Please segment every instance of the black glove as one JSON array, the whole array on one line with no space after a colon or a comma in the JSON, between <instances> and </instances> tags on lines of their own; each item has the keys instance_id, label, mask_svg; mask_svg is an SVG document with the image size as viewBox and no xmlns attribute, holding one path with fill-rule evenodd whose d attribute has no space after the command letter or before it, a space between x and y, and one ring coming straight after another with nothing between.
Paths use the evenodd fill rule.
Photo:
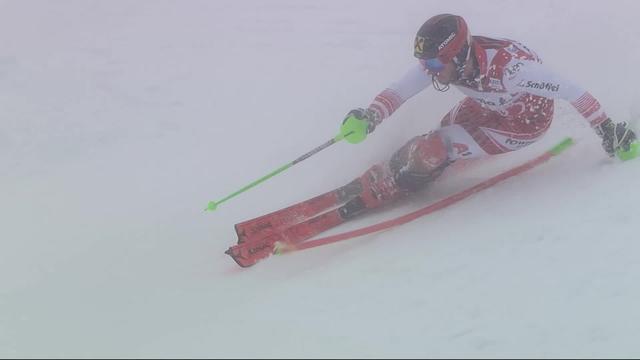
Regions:
<instances>
[{"instance_id":1,"label":"black glove","mask_svg":"<svg viewBox=\"0 0 640 360\"><path fill-rule=\"evenodd\" d=\"M597 133L602 139L602 145L604 149L610 157L614 157L618 150L629 151L632 143L637 139L636 135L628 126L625 122L615 123L609 118L595 128Z\"/></svg>"}]
</instances>

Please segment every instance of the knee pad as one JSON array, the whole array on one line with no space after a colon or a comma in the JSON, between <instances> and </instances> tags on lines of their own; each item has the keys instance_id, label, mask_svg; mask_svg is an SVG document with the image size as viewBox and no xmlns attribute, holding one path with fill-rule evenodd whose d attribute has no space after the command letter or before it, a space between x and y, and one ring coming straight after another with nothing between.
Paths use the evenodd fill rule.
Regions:
<instances>
[{"instance_id":1,"label":"knee pad","mask_svg":"<svg viewBox=\"0 0 640 360\"><path fill-rule=\"evenodd\" d=\"M445 167L449 164L447 147L445 142L441 135L437 132L432 132L426 135L416 137L412 139L394 154L389 164L395 180L399 187L409 191L418 191L424 188L441 174Z\"/></svg>"}]
</instances>

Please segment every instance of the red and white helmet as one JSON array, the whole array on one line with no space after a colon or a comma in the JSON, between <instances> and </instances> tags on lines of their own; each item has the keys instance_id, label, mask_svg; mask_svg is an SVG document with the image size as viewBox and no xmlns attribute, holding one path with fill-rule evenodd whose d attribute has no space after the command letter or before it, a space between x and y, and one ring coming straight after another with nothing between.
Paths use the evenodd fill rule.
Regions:
<instances>
[{"instance_id":1,"label":"red and white helmet","mask_svg":"<svg viewBox=\"0 0 640 360\"><path fill-rule=\"evenodd\" d=\"M415 39L414 48L414 56L418 58L426 69L433 73L436 73L442 70L446 64L453 60L460 70L470 55L471 36L467 25L464 19L460 16L449 14L442 14L433 17L426 21L418 31Z\"/></svg>"}]
</instances>

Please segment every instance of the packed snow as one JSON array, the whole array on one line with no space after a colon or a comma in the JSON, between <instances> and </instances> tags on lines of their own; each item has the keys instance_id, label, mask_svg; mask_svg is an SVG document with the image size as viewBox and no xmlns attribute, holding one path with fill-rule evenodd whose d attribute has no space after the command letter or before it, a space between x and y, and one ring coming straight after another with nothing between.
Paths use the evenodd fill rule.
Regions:
<instances>
[{"instance_id":1,"label":"packed snow","mask_svg":"<svg viewBox=\"0 0 640 360\"><path fill-rule=\"evenodd\" d=\"M517 39L535 50L548 65L590 90L616 122L640 118L638 1L556 1L298 0L180 0L94 1L0 0L0 358L163 357L364 358L377 357L640 357L640 250L637 215L640 160L622 163L608 158L585 120L567 103L557 102L555 123L544 139L525 149L450 171L427 191L409 201L335 229L335 233L395 217L474 184L544 152L567 135L577 144L558 158L441 211L392 230L294 254L270 258L249 269L241 269L223 252L236 241L233 225L344 184L391 154L413 136L430 131L463 96L454 89L443 95L430 88L409 101L362 144L339 143L220 206L215 213L204 213L204 207L334 137L347 111L368 105L375 95L415 63L412 52L414 34L427 18L442 12L464 15L474 34Z\"/></svg>"}]
</instances>

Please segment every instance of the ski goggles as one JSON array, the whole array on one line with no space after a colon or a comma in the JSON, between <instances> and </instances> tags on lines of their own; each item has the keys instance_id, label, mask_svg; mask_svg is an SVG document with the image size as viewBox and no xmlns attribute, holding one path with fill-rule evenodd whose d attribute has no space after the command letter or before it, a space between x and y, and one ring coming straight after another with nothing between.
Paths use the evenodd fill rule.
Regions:
<instances>
[{"instance_id":1,"label":"ski goggles","mask_svg":"<svg viewBox=\"0 0 640 360\"><path fill-rule=\"evenodd\" d=\"M432 58L430 59L419 59L420 64L422 65L425 70L427 70L432 73L437 73L441 71L445 68L445 64L440 60L437 58Z\"/></svg>"}]
</instances>

